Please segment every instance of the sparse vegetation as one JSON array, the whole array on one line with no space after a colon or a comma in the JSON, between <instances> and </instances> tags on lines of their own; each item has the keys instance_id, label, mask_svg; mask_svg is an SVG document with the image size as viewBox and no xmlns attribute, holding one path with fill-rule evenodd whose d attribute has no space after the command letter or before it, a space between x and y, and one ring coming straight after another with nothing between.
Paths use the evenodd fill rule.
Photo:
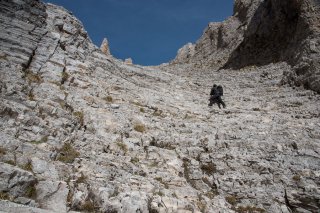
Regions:
<instances>
[{"instance_id":1,"label":"sparse vegetation","mask_svg":"<svg viewBox=\"0 0 320 213\"><path fill-rule=\"evenodd\" d=\"M227 196L225 198L228 203L232 205L236 205L237 203L237 198L235 196L231 195Z\"/></svg>"},{"instance_id":2,"label":"sparse vegetation","mask_svg":"<svg viewBox=\"0 0 320 213\"><path fill-rule=\"evenodd\" d=\"M95 209L94 202L89 199L88 199L79 207L81 208L77 209L85 212L95 212Z\"/></svg>"},{"instance_id":3,"label":"sparse vegetation","mask_svg":"<svg viewBox=\"0 0 320 213\"><path fill-rule=\"evenodd\" d=\"M137 157L132 157L130 161L131 163L135 164L139 163L139 158Z\"/></svg>"},{"instance_id":4,"label":"sparse vegetation","mask_svg":"<svg viewBox=\"0 0 320 213\"><path fill-rule=\"evenodd\" d=\"M113 100L112 96L109 95L109 96L103 98L106 102L111 103L113 102Z\"/></svg>"},{"instance_id":5,"label":"sparse vegetation","mask_svg":"<svg viewBox=\"0 0 320 213\"><path fill-rule=\"evenodd\" d=\"M7 151L8 150L2 147L0 147L0 155L5 155Z\"/></svg>"},{"instance_id":6,"label":"sparse vegetation","mask_svg":"<svg viewBox=\"0 0 320 213\"><path fill-rule=\"evenodd\" d=\"M216 169L216 165L213 163L212 162L205 164L201 164L201 167L200 167L203 172L208 175L212 175L217 171Z\"/></svg>"},{"instance_id":7,"label":"sparse vegetation","mask_svg":"<svg viewBox=\"0 0 320 213\"><path fill-rule=\"evenodd\" d=\"M61 84L63 84L69 79L70 75L64 70L61 75L62 75Z\"/></svg>"},{"instance_id":8,"label":"sparse vegetation","mask_svg":"<svg viewBox=\"0 0 320 213\"><path fill-rule=\"evenodd\" d=\"M5 163L15 166L16 166L16 162L12 160L8 160L6 161L5 162Z\"/></svg>"},{"instance_id":9,"label":"sparse vegetation","mask_svg":"<svg viewBox=\"0 0 320 213\"><path fill-rule=\"evenodd\" d=\"M116 143L119 148L125 153L129 152L128 151L128 148L126 144L122 141L117 141L117 143Z\"/></svg>"},{"instance_id":10,"label":"sparse vegetation","mask_svg":"<svg viewBox=\"0 0 320 213\"><path fill-rule=\"evenodd\" d=\"M187 113L186 113L184 117L184 119L191 119L193 117Z\"/></svg>"},{"instance_id":11,"label":"sparse vegetation","mask_svg":"<svg viewBox=\"0 0 320 213\"><path fill-rule=\"evenodd\" d=\"M114 86L112 87L114 91L115 90L118 91L116 90L121 90L122 88L118 86Z\"/></svg>"},{"instance_id":12,"label":"sparse vegetation","mask_svg":"<svg viewBox=\"0 0 320 213\"><path fill-rule=\"evenodd\" d=\"M77 184L83 183L87 183L88 179L87 175L86 177L81 171L81 175L76 181Z\"/></svg>"},{"instance_id":13,"label":"sparse vegetation","mask_svg":"<svg viewBox=\"0 0 320 213\"><path fill-rule=\"evenodd\" d=\"M186 180L193 188L197 189L196 185L196 181L190 178L190 176L191 172L189 167L190 163L190 160L186 158L183 158L183 166L182 164L184 171L183 175Z\"/></svg>"},{"instance_id":14,"label":"sparse vegetation","mask_svg":"<svg viewBox=\"0 0 320 213\"><path fill-rule=\"evenodd\" d=\"M115 197L119 195L119 190L118 186L116 186L113 191L114 192L110 195L110 199L112 197Z\"/></svg>"},{"instance_id":15,"label":"sparse vegetation","mask_svg":"<svg viewBox=\"0 0 320 213\"><path fill-rule=\"evenodd\" d=\"M297 182L301 180L301 179L300 175L294 175L292 178L293 180Z\"/></svg>"},{"instance_id":16,"label":"sparse vegetation","mask_svg":"<svg viewBox=\"0 0 320 213\"><path fill-rule=\"evenodd\" d=\"M205 195L210 198L214 198L215 196L219 194L217 187L217 185L213 182L211 183L207 177L203 177L202 180L204 183L208 185L211 189L211 191L208 191Z\"/></svg>"},{"instance_id":17,"label":"sparse vegetation","mask_svg":"<svg viewBox=\"0 0 320 213\"><path fill-rule=\"evenodd\" d=\"M155 116L161 116L163 112L161 111L163 110L158 110L158 109L154 111L152 115Z\"/></svg>"},{"instance_id":18,"label":"sparse vegetation","mask_svg":"<svg viewBox=\"0 0 320 213\"><path fill-rule=\"evenodd\" d=\"M159 195L160 197L164 196L164 193L163 192L159 190L160 191L154 192L154 195Z\"/></svg>"},{"instance_id":19,"label":"sparse vegetation","mask_svg":"<svg viewBox=\"0 0 320 213\"><path fill-rule=\"evenodd\" d=\"M70 189L67 196L67 203L70 205L72 201L73 195L74 195L73 190Z\"/></svg>"},{"instance_id":20,"label":"sparse vegetation","mask_svg":"<svg viewBox=\"0 0 320 213\"><path fill-rule=\"evenodd\" d=\"M75 158L79 157L80 153L74 149L70 143L66 143L61 147L63 148L58 149L59 155L57 159L58 160L67 163L71 163L73 162Z\"/></svg>"},{"instance_id":21,"label":"sparse vegetation","mask_svg":"<svg viewBox=\"0 0 320 213\"><path fill-rule=\"evenodd\" d=\"M171 144L172 143L166 142L162 142L164 141L158 142L153 136L152 139L150 143L150 146L153 146L158 147L163 149L174 150L176 147Z\"/></svg>"},{"instance_id":22,"label":"sparse vegetation","mask_svg":"<svg viewBox=\"0 0 320 213\"><path fill-rule=\"evenodd\" d=\"M0 192L0 200L10 200L10 196L5 192Z\"/></svg>"},{"instance_id":23,"label":"sparse vegetation","mask_svg":"<svg viewBox=\"0 0 320 213\"><path fill-rule=\"evenodd\" d=\"M159 163L158 161L153 161L151 165L149 166L152 167L156 167L160 164Z\"/></svg>"},{"instance_id":24,"label":"sparse vegetation","mask_svg":"<svg viewBox=\"0 0 320 213\"><path fill-rule=\"evenodd\" d=\"M35 97L32 90L30 90L28 94L28 99L31 101L35 101Z\"/></svg>"},{"instance_id":25,"label":"sparse vegetation","mask_svg":"<svg viewBox=\"0 0 320 213\"><path fill-rule=\"evenodd\" d=\"M21 167L22 169L32 172L33 170L32 164L31 160L28 160L28 162L22 166Z\"/></svg>"},{"instance_id":26,"label":"sparse vegetation","mask_svg":"<svg viewBox=\"0 0 320 213\"><path fill-rule=\"evenodd\" d=\"M38 74L36 74L32 72L28 71L26 74L26 79L27 79L29 83L37 83L39 84L43 82L43 81L42 77Z\"/></svg>"},{"instance_id":27,"label":"sparse vegetation","mask_svg":"<svg viewBox=\"0 0 320 213\"><path fill-rule=\"evenodd\" d=\"M7 55L2 53L0 55L0 60L8 60Z\"/></svg>"},{"instance_id":28,"label":"sparse vegetation","mask_svg":"<svg viewBox=\"0 0 320 213\"><path fill-rule=\"evenodd\" d=\"M83 126L84 124L84 113L81 111L77 111L72 114L77 118L77 119L80 124L80 126Z\"/></svg>"},{"instance_id":29,"label":"sparse vegetation","mask_svg":"<svg viewBox=\"0 0 320 213\"><path fill-rule=\"evenodd\" d=\"M164 181L163 181L162 177L156 177L155 180L156 180L162 184L163 184L166 189L170 188L169 187L168 183L167 183Z\"/></svg>"},{"instance_id":30,"label":"sparse vegetation","mask_svg":"<svg viewBox=\"0 0 320 213\"><path fill-rule=\"evenodd\" d=\"M205 192L205 196L209 198L210 199L215 199L213 198L217 195L211 191L210 191L206 193Z\"/></svg>"},{"instance_id":31,"label":"sparse vegetation","mask_svg":"<svg viewBox=\"0 0 320 213\"><path fill-rule=\"evenodd\" d=\"M26 197L31 198L35 198L37 194L36 192L36 188L35 185L37 184L33 183L35 184L30 185L26 188L25 195Z\"/></svg>"},{"instance_id":32,"label":"sparse vegetation","mask_svg":"<svg viewBox=\"0 0 320 213\"><path fill-rule=\"evenodd\" d=\"M140 111L141 113L145 113L144 107L143 109L141 106Z\"/></svg>"},{"instance_id":33,"label":"sparse vegetation","mask_svg":"<svg viewBox=\"0 0 320 213\"><path fill-rule=\"evenodd\" d=\"M35 144L39 144L44 143L48 141L48 136L43 136L40 140L36 141L37 140L30 141L30 143Z\"/></svg>"},{"instance_id":34,"label":"sparse vegetation","mask_svg":"<svg viewBox=\"0 0 320 213\"><path fill-rule=\"evenodd\" d=\"M134 130L138 132L141 132L142 133L146 131L146 128L144 124L137 124L135 125L134 126Z\"/></svg>"}]
</instances>

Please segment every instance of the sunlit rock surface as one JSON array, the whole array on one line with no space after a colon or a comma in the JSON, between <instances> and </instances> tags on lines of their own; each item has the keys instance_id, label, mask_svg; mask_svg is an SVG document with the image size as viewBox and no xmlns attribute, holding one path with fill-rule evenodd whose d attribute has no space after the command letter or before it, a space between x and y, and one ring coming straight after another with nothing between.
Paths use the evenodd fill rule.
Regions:
<instances>
[{"instance_id":1,"label":"sunlit rock surface","mask_svg":"<svg viewBox=\"0 0 320 213\"><path fill-rule=\"evenodd\" d=\"M295 72L291 64L281 61L260 66L245 66L240 69L217 69L243 40L247 26L240 25L246 20L250 20L260 2L236 1L235 15L223 23L209 24L208 35L202 37L203 41L187 49L191 57L200 57L202 53L208 54L208 60L202 64L192 61L149 67L127 64L104 53L92 43L80 21L63 8L33 0L0 1L0 48L0 199L1 211L8 212L166 212L315 212L319 210L320 143L319 105L320 97L314 91L283 84L284 74ZM227 108L219 110L217 106L208 107L208 94L213 83L223 84ZM213 48L224 49L214 65L209 66L212 49L205 47L212 32ZM227 35L219 40L214 29L219 29ZM241 32L240 39L233 37L235 32ZM318 43L311 47L317 52Z\"/></svg>"}]
</instances>

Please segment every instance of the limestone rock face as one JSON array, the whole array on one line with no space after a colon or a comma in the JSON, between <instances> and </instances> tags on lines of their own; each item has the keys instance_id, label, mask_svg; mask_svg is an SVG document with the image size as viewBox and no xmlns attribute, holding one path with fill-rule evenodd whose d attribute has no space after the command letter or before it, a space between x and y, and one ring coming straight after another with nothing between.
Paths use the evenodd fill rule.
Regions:
<instances>
[{"instance_id":1,"label":"limestone rock face","mask_svg":"<svg viewBox=\"0 0 320 213\"><path fill-rule=\"evenodd\" d=\"M268 0L260 4L246 30L243 41L231 55L229 60L225 67L239 68L249 65L263 65L274 62L285 61L293 67L292 71L285 73L283 81L299 86L301 85L308 89L311 89L320 92L320 82L319 75L320 61L319 63L320 49L319 45L320 39L320 28L319 24L320 10L320 6L319 1L311 0L298 1L294 0L288 0L284 1L276 0Z\"/></svg>"},{"instance_id":2,"label":"limestone rock face","mask_svg":"<svg viewBox=\"0 0 320 213\"><path fill-rule=\"evenodd\" d=\"M222 23L210 23L199 40L195 43L195 53L187 59L179 56L179 52L176 58L172 63L190 63L197 67L229 68L238 69L248 66L255 65L259 66L284 61L290 65L293 69L284 74L282 82L297 86L304 86L305 88L320 92L320 85L319 72L320 68L319 55L319 38L320 33L319 20L320 9L319 1L315 0L268 0L264 1L254 0L236 0L234 6L234 15Z\"/></svg>"},{"instance_id":3,"label":"limestone rock face","mask_svg":"<svg viewBox=\"0 0 320 213\"><path fill-rule=\"evenodd\" d=\"M218 22L213 22L209 23L203 34L198 41L194 44L188 44L183 47L179 50L175 59L170 64L192 63L199 67L218 67L224 64L228 59L232 51L236 49L243 39L243 36L248 24L250 21L254 12L262 0L236 0L234 7L234 15L227 19L227 20L220 23Z\"/></svg>"},{"instance_id":4,"label":"limestone rock face","mask_svg":"<svg viewBox=\"0 0 320 213\"><path fill-rule=\"evenodd\" d=\"M111 55L110 51L109 44L108 40L105 38L104 38L100 47L101 51L105 54L107 55Z\"/></svg>"},{"instance_id":5,"label":"limestone rock face","mask_svg":"<svg viewBox=\"0 0 320 213\"><path fill-rule=\"evenodd\" d=\"M189 212L317 212L319 208L320 146L319 105L320 97L315 92L298 87L292 88L280 84L284 73L291 73L292 67L286 63L272 63L260 67L249 66L236 70L227 69L217 72L203 65L214 59L218 64L222 64L231 49L241 42L233 33L245 31L246 25L242 26L255 10L247 9L256 7L255 1L236 1L235 15L222 24L211 23L201 41L182 50L178 61L188 60L188 63L145 67L127 63L107 55L92 43L80 21L64 8L34 0L7 0L0 3L0 210L10 212ZM216 106L208 107L208 94L213 83L222 84L227 108L219 110ZM206 60L200 60L199 67L192 66L202 53L208 56ZM211 54L224 53L216 59ZM316 51L317 43L311 48Z\"/></svg>"},{"instance_id":6,"label":"limestone rock face","mask_svg":"<svg viewBox=\"0 0 320 213\"><path fill-rule=\"evenodd\" d=\"M195 45L191 44L193 43L189 43L187 44L178 50L178 52L176 58L171 62L173 63L188 62L188 60L189 60L194 56L195 52Z\"/></svg>"}]
</instances>

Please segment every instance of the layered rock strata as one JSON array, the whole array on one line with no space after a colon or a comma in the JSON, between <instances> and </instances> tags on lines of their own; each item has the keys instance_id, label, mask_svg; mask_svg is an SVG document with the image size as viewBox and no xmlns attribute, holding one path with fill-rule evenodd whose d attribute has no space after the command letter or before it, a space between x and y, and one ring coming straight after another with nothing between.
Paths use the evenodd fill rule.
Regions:
<instances>
[{"instance_id":1,"label":"layered rock strata","mask_svg":"<svg viewBox=\"0 0 320 213\"><path fill-rule=\"evenodd\" d=\"M60 7L33 0L9 0L0 2L0 49L0 210L8 212L168 212L316 212L319 208L320 149L319 144L319 95L301 88L279 87L283 72L289 72L292 68L285 63L270 64L262 67L248 67L238 70L223 70L216 72L203 68L195 70L186 64L162 67L143 67L125 63L105 54L91 42L81 23L71 13ZM227 109L207 108L208 93L214 81L224 86ZM239 17L246 17L245 13L239 13Z\"/></svg>"}]
</instances>

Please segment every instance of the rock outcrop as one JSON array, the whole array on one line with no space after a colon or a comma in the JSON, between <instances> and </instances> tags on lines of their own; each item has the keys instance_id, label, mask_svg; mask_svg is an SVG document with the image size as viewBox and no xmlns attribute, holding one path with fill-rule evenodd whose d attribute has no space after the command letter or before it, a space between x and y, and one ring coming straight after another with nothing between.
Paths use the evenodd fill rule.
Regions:
<instances>
[{"instance_id":1,"label":"rock outcrop","mask_svg":"<svg viewBox=\"0 0 320 213\"><path fill-rule=\"evenodd\" d=\"M61 7L34 0L0 0L0 135L0 210L7 212L186 212L317 212L319 207L320 146L319 105L320 97L312 91L284 86L279 86L284 72L288 73L293 69L286 63L274 63L258 67L253 66L235 70L222 70L215 72L203 66L197 69L186 64L181 64L146 67L126 63L107 55L92 43L81 23L69 12ZM211 24L211 29L220 28L222 32L229 32L230 36L216 40L218 35L213 36L213 43L221 49L241 42L232 38L233 27L249 18L257 5L244 1L236 1L235 17L227 21L225 26ZM221 110L207 107L208 93L213 82L223 84L227 109ZM199 42L198 50L191 45L183 52L191 63L193 57L200 57L200 52L207 52L210 63L210 49L201 50ZM202 42L209 42L208 35Z\"/></svg>"},{"instance_id":2,"label":"rock outcrop","mask_svg":"<svg viewBox=\"0 0 320 213\"><path fill-rule=\"evenodd\" d=\"M130 58L128 58L124 60L124 63L130 65L134 64L133 63L132 59Z\"/></svg>"},{"instance_id":3,"label":"rock outcrop","mask_svg":"<svg viewBox=\"0 0 320 213\"><path fill-rule=\"evenodd\" d=\"M319 42L320 29L319 25L320 9L319 1L315 0L305 0L301 1L291 0L269 0L263 1L243 0L235 1L234 15L222 23L210 23L202 36L195 45L195 51L193 55L186 60L185 58L180 56L180 50L175 60L171 63L192 63L196 66L218 67L237 69L247 66L257 65L258 66L285 61L292 66L291 70L284 74L282 83L287 83L291 85L304 86L305 88L320 92L320 81L319 76L320 64L319 60L320 48Z\"/></svg>"},{"instance_id":4,"label":"rock outcrop","mask_svg":"<svg viewBox=\"0 0 320 213\"><path fill-rule=\"evenodd\" d=\"M298 86L304 86L305 88L320 92L320 24L320 3L316 0L303 0L305 1L289 0L284 1L276 0L268 0L260 4L246 30L243 41L231 55L227 63L224 67L237 69L249 65L263 65L283 61L288 63L294 68L284 75L283 83L289 83Z\"/></svg>"},{"instance_id":5,"label":"rock outcrop","mask_svg":"<svg viewBox=\"0 0 320 213\"><path fill-rule=\"evenodd\" d=\"M254 12L262 1L260 0L236 0L235 2L233 15L225 21L221 22L213 22L209 23L207 28L204 30L203 34L199 40L194 44L189 43L184 47L179 50L175 59L170 64L175 64L192 63L199 67L219 67L226 63L230 55L237 47L243 40L244 33L247 27L250 22Z\"/></svg>"},{"instance_id":6,"label":"rock outcrop","mask_svg":"<svg viewBox=\"0 0 320 213\"><path fill-rule=\"evenodd\" d=\"M111 55L110 51L109 44L108 40L105 38L104 38L101 44L100 49L103 53L107 55Z\"/></svg>"}]
</instances>

